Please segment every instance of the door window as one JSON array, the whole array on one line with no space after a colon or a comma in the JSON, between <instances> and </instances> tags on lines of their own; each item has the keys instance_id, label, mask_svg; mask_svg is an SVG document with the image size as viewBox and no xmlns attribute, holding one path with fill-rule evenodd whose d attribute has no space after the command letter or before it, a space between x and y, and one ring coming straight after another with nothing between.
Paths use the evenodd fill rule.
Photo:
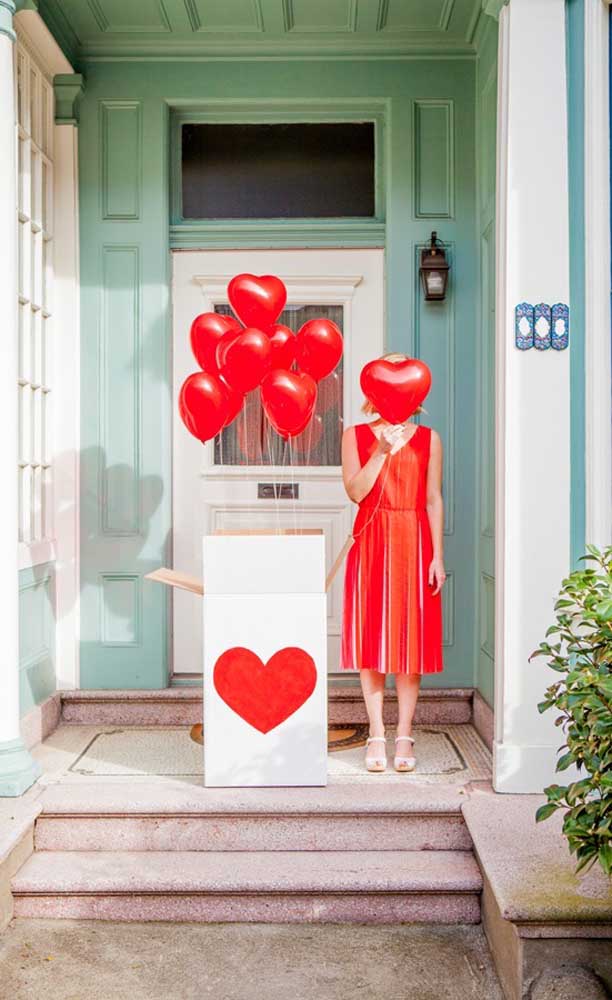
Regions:
<instances>
[{"instance_id":1,"label":"door window","mask_svg":"<svg viewBox=\"0 0 612 1000\"><path fill-rule=\"evenodd\" d=\"M254 465L271 466L336 467L341 465L341 441L343 426L343 359L335 371L319 382L316 409L310 424L301 434L287 442L272 429L265 416L260 400L259 388L248 393L242 410L233 423L215 438L214 463L220 466L247 466ZM315 318L328 318L343 331L343 307L339 305L310 305L288 305L277 321L297 332L306 321ZM215 305L215 311L225 315L232 315L229 305Z\"/></svg>"}]
</instances>

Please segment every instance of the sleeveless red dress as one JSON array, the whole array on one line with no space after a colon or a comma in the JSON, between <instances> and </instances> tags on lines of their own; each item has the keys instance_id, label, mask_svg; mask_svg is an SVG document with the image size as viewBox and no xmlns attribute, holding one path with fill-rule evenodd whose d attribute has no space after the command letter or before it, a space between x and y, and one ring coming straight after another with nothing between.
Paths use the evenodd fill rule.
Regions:
<instances>
[{"instance_id":1,"label":"sleeveless red dress","mask_svg":"<svg viewBox=\"0 0 612 1000\"><path fill-rule=\"evenodd\" d=\"M341 669L352 670L368 668L384 673L427 674L443 671L441 594L434 595L428 581L428 572L433 553L431 533L426 507L426 488L431 436L431 429L419 425L409 440L387 460L373 488L360 504L353 528L354 541L348 553L345 571ZM377 445L377 437L368 423L354 427L361 467L365 464Z\"/></svg>"}]
</instances>

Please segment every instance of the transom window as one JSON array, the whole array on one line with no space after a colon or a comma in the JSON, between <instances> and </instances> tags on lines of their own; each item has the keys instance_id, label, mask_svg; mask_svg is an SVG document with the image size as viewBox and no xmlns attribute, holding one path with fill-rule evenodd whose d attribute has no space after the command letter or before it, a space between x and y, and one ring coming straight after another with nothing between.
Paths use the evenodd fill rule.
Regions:
<instances>
[{"instance_id":1,"label":"transom window","mask_svg":"<svg viewBox=\"0 0 612 1000\"><path fill-rule=\"evenodd\" d=\"M232 124L184 123L181 128L182 217L187 219L364 218L373 218L375 214L375 126L373 122L313 123Z\"/></svg>"},{"instance_id":2,"label":"transom window","mask_svg":"<svg viewBox=\"0 0 612 1000\"><path fill-rule=\"evenodd\" d=\"M19 409L19 539L28 544L53 537L52 525L50 436L52 365L51 332L52 313L51 290L53 239L53 150L54 96L51 82L36 63L22 42L17 42L15 54L18 146L18 252L19 368L18 375Z\"/></svg>"}]
</instances>

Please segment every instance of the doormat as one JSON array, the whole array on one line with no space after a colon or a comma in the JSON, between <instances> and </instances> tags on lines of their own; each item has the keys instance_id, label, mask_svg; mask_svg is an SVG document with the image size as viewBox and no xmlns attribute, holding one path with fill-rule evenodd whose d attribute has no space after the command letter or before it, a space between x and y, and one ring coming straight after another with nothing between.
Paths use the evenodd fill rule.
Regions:
<instances>
[{"instance_id":1,"label":"doormat","mask_svg":"<svg viewBox=\"0 0 612 1000\"><path fill-rule=\"evenodd\" d=\"M365 746L368 735L368 724L338 724L328 726L328 752L335 752L341 750ZM203 745L203 725L199 723L191 727L190 734L191 739L198 744Z\"/></svg>"},{"instance_id":2,"label":"doormat","mask_svg":"<svg viewBox=\"0 0 612 1000\"><path fill-rule=\"evenodd\" d=\"M334 726L335 746L328 759L329 776L331 781L416 780L422 783L465 783L469 781L490 779L491 755L473 727L468 724L415 727L417 768L410 775L398 774L392 768L393 734L389 733L387 752L389 760L388 770L382 775L369 775L364 768L363 734L358 726ZM192 739L188 728L130 728L107 729L97 734L68 769L70 773L90 777L175 777L196 778L203 776L203 749Z\"/></svg>"}]
</instances>

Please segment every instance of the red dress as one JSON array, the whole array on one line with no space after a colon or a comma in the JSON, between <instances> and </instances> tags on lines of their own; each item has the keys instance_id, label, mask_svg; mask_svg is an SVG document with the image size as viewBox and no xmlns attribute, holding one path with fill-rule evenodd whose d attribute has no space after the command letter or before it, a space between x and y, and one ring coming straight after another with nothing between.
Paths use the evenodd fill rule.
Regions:
<instances>
[{"instance_id":1,"label":"red dress","mask_svg":"<svg viewBox=\"0 0 612 1000\"><path fill-rule=\"evenodd\" d=\"M348 553L345 574L341 669L371 668L383 673L425 674L443 671L441 594L434 595L428 581L428 572L433 553L431 533L426 507L426 488L431 436L431 429L419 425L413 435L397 452L389 455L373 488L360 504L353 530L354 541ZM368 423L355 426L356 440L361 467L365 464L377 445L376 435Z\"/></svg>"}]
</instances>

